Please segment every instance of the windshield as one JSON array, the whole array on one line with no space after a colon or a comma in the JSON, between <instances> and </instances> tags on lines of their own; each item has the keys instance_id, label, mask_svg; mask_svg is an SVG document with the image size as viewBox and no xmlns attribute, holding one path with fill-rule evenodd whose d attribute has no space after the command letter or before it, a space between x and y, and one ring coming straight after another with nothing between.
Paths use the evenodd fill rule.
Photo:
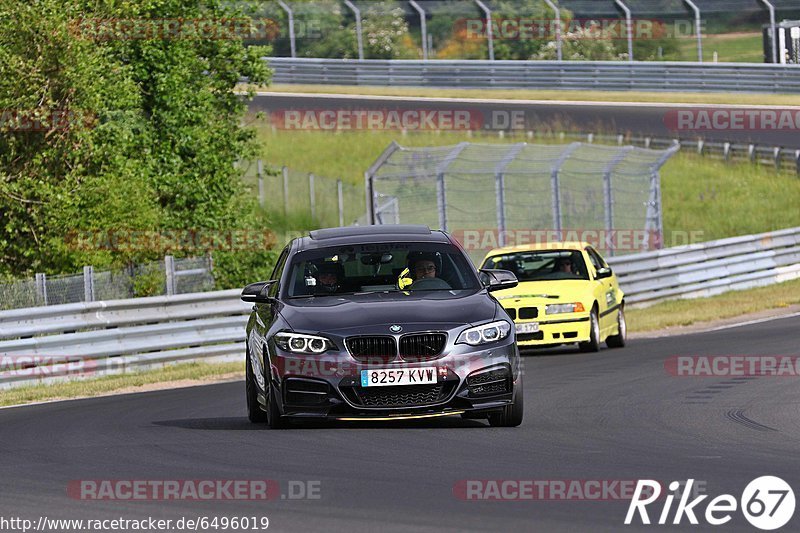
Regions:
<instances>
[{"instance_id":1,"label":"windshield","mask_svg":"<svg viewBox=\"0 0 800 533\"><path fill-rule=\"evenodd\" d=\"M473 267L456 247L448 244L408 242L369 244L320 249L300 253L294 256L290 267L287 292L287 297L331 296L350 294L396 291L452 291L473 290L481 287Z\"/></svg>"},{"instance_id":2,"label":"windshield","mask_svg":"<svg viewBox=\"0 0 800 533\"><path fill-rule=\"evenodd\" d=\"M589 280L588 273L582 252L574 250L548 250L544 251L529 251L512 253L494 256L487 258L482 268L508 270L514 273L520 282L547 280L568 280L572 279Z\"/></svg>"}]
</instances>

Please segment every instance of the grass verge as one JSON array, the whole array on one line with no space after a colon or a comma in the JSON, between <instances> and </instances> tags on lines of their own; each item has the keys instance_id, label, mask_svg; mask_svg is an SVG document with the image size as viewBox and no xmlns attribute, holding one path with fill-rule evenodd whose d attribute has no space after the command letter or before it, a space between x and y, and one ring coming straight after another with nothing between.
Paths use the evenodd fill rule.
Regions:
<instances>
[{"instance_id":1,"label":"grass verge","mask_svg":"<svg viewBox=\"0 0 800 533\"><path fill-rule=\"evenodd\" d=\"M686 300L670 300L645 308L625 310L630 332L641 332L654 331L677 326L687 326L700 323L727 319L761 311L784 308L800 303L800 280L793 280L773 285L738 291L733 291L711 297Z\"/></svg>"},{"instance_id":2,"label":"grass verge","mask_svg":"<svg viewBox=\"0 0 800 533\"><path fill-rule=\"evenodd\" d=\"M386 87L286 84L277 84L269 87L269 92L360 95L447 98L487 99L566 101L628 102L645 103L727 104L760 106L765 105L775 105L794 106L798 105L798 95L784 94L693 93L687 92L592 91L572 90L487 89L448 89L413 87Z\"/></svg>"},{"instance_id":3,"label":"grass verge","mask_svg":"<svg viewBox=\"0 0 800 533\"><path fill-rule=\"evenodd\" d=\"M740 62L763 63L763 49L762 34L758 32L742 32L740 33L710 34L703 37L703 56L705 62L712 62L714 58L714 52L718 52L718 62ZM695 39L679 39L679 46L682 57L695 60L697 56Z\"/></svg>"},{"instance_id":4,"label":"grass verge","mask_svg":"<svg viewBox=\"0 0 800 533\"><path fill-rule=\"evenodd\" d=\"M160 369L144 371L135 373L104 376L97 378L46 385L28 386L0 391L0 406L4 406L58 399L76 398L97 396L114 392L137 392L137 390L146 390L149 385L166 383L197 384L229 375L233 377L238 374L244 375L243 363L239 362L217 364L197 362L166 366Z\"/></svg>"}]
</instances>

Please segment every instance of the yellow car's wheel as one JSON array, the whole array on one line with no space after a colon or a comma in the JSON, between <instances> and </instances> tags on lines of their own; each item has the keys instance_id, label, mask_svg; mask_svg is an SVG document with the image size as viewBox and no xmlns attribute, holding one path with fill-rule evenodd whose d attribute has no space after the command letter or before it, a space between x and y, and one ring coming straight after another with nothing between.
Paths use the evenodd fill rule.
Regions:
<instances>
[{"instance_id":1,"label":"yellow car's wheel","mask_svg":"<svg viewBox=\"0 0 800 533\"><path fill-rule=\"evenodd\" d=\"M620 348L625 346L626 342L627 327L624 312L624 307L621 306L618 311L618 315L617 319L618 325L618 335L609 336L606 340L606 343L609 348Z\"/></svg>"},{"instance_id":2,"label":"yellow car's wheel","mask_svg":"<svg viewBox=\"0 0 800 533\"><path fill-rule=\"evenodd\" d=\"M590 319L590 340L588 341L579 343L580 350L584 352L599 352L600 348L600 339L599 341L600 333L599 323L596 306L591 310Z\"/></svg>"}]
</instances>

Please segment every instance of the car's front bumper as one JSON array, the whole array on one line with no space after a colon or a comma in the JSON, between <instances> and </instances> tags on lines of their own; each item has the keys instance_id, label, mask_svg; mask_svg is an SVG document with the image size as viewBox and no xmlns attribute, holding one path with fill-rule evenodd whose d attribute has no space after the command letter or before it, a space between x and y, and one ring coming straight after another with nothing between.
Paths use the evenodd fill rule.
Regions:
<instances>
[{"instance_id":1,"label":"car's front bumper","mask_svg":"<svg viewBox=\"0 0 800 533\"><path fill-rule=\"evenodd\" d=\"M590 338L590 315L586 314L566 314L562 316L556 315L540 320L515 321L515 326L530 323L538 323L539 332L531 333L517 333L517 342L520 347L531 347L566 344L578 342L587 342Z\"/></svg>"},{"instance_id":2,"label":"car's front bumper","mask_svg":"<svg viewBox=\"0 0 800 533\"><path fill-rule=\"evenodd\" d=\"M512 339L487 348L459 345L455 353L449 353L432 360L421 362L407 362L399 361L377 364L359 363L347 353L327 353L322 356L299 356L278 350L270 356L274 386L280 391L280 411L285 416L300 418L328 418L348 420L368 420L405 419L471 413L476 416L506 406L513 402L515 387L521 372L518 348ZM381 368L419 368L436 367L437 383L428 385L405 385L374 387L362 387L360 383L360 371Z\"/></svg>"}]
</instances>

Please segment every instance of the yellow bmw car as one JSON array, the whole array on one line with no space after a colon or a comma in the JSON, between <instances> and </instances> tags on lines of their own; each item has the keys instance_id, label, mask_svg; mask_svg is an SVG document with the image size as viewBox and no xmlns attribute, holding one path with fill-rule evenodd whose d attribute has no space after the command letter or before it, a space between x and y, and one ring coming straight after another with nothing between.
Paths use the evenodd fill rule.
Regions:
<instances>
[{"instance_id":1,"label":"yellow bmw car","mask_svg":"<svg viewBox=\"0 0 800 533\"><path fill-rule=\"evenodd\" d=\"M590 244L578 242L533 244L495 249L488 253L480 268L509 270L517 276L519 283L517 287L495 292L495 296L514 321L518 346L523 347L538 347L577 343L582 351L598 352L603 341L610 348L624 347L626 340L626 325L624 311L624 295L613 272L597 251Z\"/></svg>"}]
</instances>

